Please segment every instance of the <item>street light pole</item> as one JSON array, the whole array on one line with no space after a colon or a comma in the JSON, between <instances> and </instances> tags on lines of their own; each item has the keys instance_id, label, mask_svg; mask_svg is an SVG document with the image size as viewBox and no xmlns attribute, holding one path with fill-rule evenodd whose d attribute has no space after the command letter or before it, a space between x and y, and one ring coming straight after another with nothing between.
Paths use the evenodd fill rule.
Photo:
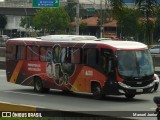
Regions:
<instances>
[{"instance_id":1,"label":"street light pole","mask_svg":"<svg viewBox=\"0 0 160 120\"><path fill-rule=\"evenodd\" d=\"M103 14L102 7L102 0L100 0L100 38L104 37L103 36L103 25L102 27L103 23L103 16L102 12Z\"/></svg>"},{"instance_id":2,"label":"street light pole","mask_svg":"<svg viewBox=\"0 0 160 120\"><path fill-rule=\"evenodd\" d=\"M77 0L76 13L76 35L79 35L79 0Z\"/></svg>"},{"instance_id":3,"label":"street light pole","mask_svg":"<svg viewBox=\"0 0 160 120\"><path fill-rule=\"evenodd\" d=\"M26 19L26 33L27 31L27 22L28 24L27 15L27 11L25 7L24 8ZM27 33L26 36L27 38Z\"/></svg>"}]
</instances>

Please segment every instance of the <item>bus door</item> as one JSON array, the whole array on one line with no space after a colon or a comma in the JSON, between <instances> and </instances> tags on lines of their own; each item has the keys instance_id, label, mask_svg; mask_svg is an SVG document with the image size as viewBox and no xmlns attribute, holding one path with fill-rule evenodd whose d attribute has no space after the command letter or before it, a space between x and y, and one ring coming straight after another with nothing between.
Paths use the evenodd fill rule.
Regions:
<instances>
[{"instance_id":1,"label":"bus door","mask_svg":"<svg viewBox=\"0 0 160 120\"><path fill-rule=\"evenodd\" d=\"M116 80L115 68L115 64L114 60L113 53L111 50L107 49L101 49L102 63L102 65L101 63L103 70L102 68L103 73L107 76L106 85L107 91L111 91L111 89L115 86L113 86Z\"/></svg>"}]
</instances>

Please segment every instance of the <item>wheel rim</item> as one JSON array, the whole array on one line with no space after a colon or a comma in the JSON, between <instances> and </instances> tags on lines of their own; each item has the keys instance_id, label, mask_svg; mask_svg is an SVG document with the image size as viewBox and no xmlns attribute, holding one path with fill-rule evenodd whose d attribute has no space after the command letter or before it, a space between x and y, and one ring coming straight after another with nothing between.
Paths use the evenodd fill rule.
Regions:
<instances>
[{"instance_id":1,"label":"wheel rim","mask_svg":"<svg viewBox=\"0 0 160 120\"><path fill-rule=\"evenodd\" d=\"M36 90L39 91L41 90L41 83L38 79L36 82Z\"/></svg>"},{"instance_id":2,"label":"wheel rim","mask_svg":"<svg viewBox=\"0 0 160 120\"><path fill-rule=\"evenodd\" d=\"M100 91L101 92L99 87L97 86L95 89L95 95L98 95L96 96L100 95Z\"/></svg>"},{"instance_id":3,"label":"wheel rim","mask_svg":"<svg viewBox=\"0 0 160 120\"><path fill-rule=\"evenodd\" d=\"M101 99L102 97L101 89L100 86L96 85L98 86L94 86L94 88L93 95L95 99Z\"/></svg>"}]
</instances>

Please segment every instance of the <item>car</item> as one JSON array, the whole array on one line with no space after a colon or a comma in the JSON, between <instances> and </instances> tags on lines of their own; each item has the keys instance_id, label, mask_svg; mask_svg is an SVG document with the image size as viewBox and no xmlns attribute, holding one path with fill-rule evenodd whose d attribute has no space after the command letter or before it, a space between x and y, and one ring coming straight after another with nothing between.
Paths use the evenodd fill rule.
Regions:
<instances>
[{"instance_id":1,"label":"car","mask_svg":"<svg viewBox=\"0 0 160 120\"><path fill-rule=\"evenodd\" d=\"M155 79L154 82L155 82L154 91L158 91L157 90L159 86L159 76L156 74L154 74Z\"/></svg>"},{"instance_id":2,"label":"car","mask_svg":"<svg viewBox=\"0 0 160 120\"><path fill-rule=\"evenodd\" d=\"M10 37L6 35L0 35L0 40L5 41L9 39Z\"/></svg>"},{"instance_id":3,"label":"car","mask_svg":"<svg viewBox=\"0 0 160 120\"><path fill-rule=\"evenodd\" d=\"M153 47L149 49L151 53L152 54L156 54L160 53L160 45L155 45L157 46L153 46Z\"/></svg>"}]
</instances>

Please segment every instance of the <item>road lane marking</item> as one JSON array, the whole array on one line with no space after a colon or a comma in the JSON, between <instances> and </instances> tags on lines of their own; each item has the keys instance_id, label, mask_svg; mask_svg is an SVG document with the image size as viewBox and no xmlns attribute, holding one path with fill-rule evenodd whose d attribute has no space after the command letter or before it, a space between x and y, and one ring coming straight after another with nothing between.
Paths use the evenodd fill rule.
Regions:
<instances>
[{"instance_id":1,"label":"road lane marking","mask_svg":"<svg viewBox=\"0 0 160 120\"><path fill-rule=\"evenodd\" d=\"M7 70L0 70L1 71L5 72Z\"/></svg>"},{"instance_id":2,"label":"road lane marking","mask_svg":"<svg viewBox=\"0 0 160 120\"><path fill-rule=\"evenodd\" d=\"M9 91L2 91L5 92L17 94L29 95L36 96L40 96L41 97L46 95L38 94L27 93L21 92Z\"/></svg>"}]
</instances>

